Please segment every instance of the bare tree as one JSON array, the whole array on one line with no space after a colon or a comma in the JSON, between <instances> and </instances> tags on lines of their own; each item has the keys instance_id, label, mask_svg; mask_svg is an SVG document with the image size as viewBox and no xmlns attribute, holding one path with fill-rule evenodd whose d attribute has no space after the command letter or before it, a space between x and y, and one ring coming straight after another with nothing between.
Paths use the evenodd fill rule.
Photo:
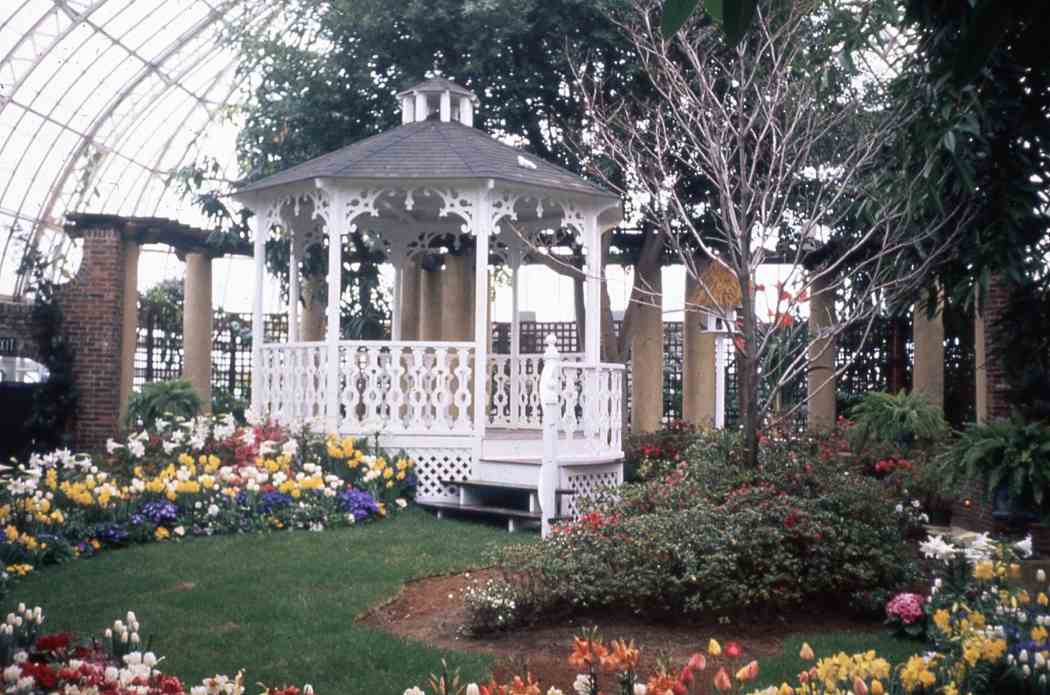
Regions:
<instances>
[{"instance_id":1,"label":"bare tree","mask_svg":"<svg viewBox=\"0 0 1050 695\"><path fill-rule=\"evenodd\" d=\"M736 46L728 45L720 29L702 16L694 17L673 39L665 39L660 32L660 1L636 0L616 21L635 51L654 94L650 100L607 98L600 74L578 72L592 120L587 138L596 176L610 169L596 164L611 160L628 183L622 188L609 176L604 181L635 202L706 293L701 265L718 262L736 278L742 299L739 306L713 306L713 311L727 323L736 343L742 426L750 460L757 461L757 436L782 386L804 375L815 352L832 349L835 335L849 327L870 326L875 317L904 301L910 304L950 245L951 235L942 232L962 222L952 210L932 217L917 198L927 188L910 177L917 163L899 161L897 142L913 115L884 95L878 81L844 73L828 61L833 38L829 18L850 8L826 1L817 12L813 1L760 2L750 34ZM771 261L789 266L784 288L765 318L756 315L756 274L760 266ZM792 341L806 329L795 320L803 303L834 298L819 334ZM689 175L704 176L712 193L699 205L685 193ZM768 389L759 389L761 377L769 379ZM896 166L900 176L885 175Z\"/></svg>"}]
</instances>

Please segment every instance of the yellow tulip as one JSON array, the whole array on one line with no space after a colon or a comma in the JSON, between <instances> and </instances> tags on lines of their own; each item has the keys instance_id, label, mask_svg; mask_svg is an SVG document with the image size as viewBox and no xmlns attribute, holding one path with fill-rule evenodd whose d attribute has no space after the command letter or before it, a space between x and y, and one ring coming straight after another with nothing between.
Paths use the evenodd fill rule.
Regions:
<instances>
[{"instance_id":1,"label":"yellow tulip","mask_svg":"<svg viewBox=\"0 0 1050 695\"><path fill-rule=\"evenodd\" d=\"M722 649L720 645L715 639L710 639L707 650L709 655L715 657L720 656L722 652Z\"/></svg>"}]
</instances>

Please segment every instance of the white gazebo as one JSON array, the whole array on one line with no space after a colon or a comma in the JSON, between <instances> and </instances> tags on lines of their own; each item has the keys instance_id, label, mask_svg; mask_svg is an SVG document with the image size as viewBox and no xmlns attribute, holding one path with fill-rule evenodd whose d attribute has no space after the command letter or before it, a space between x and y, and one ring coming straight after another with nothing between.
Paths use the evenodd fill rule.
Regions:
<instances>
[{"instance_id":1,"label":"white gazebo","mask_svg":"<svg viewBox=\"0 0 1050 695\"><path fill-rule=\"evenodd\" d=\"M570 172L504 144L472 126L477 97L467 89L444 79L431 79L399 94L403 125L240 188L234 197L254 213L255 298L252 409L257 416L361 437L378 435L385 449L403 449L418 463L418 502L436 508L502 514L513 529L516 521L539 521L574 514L579 496L622 480L623 365L600 362L601 236L623 219L620 198ZM586 256L583 352L558 354L550 340L546 354L522 352L518 318L518 269L555 233L572 235ZM340 319L344 237L353 234L384 255L396 270L391 340L347 340ZM281 234L290 237L288 343L264 343L265 242ZM490 333L490 268L501 264L511 271L514 312L509 353L493 354ZM316 294L322 278L304 279L302 260L311 245L327 246L326 319L322 337L319 324L308 331L300 307L307 286ZM545 489L537 491L542 469Z\"/></svg>"}]
</instances>

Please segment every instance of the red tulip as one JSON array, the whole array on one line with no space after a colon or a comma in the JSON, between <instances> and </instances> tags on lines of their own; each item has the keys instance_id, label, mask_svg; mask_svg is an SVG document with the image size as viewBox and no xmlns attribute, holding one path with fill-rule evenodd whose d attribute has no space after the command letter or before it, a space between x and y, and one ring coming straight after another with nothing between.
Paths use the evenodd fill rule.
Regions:
<instances>
[{"instance_id":1,"label":"red tulip","mask_svg":"<svg viewBox=\"0 0 1050 695\"><path fill-rule=\"evenodd\" d=\"M693 654L688 663L688 668L701 671L706 669L706 658L704 654L699 652Z\"/></svg>"},{"instance_id":2,"label":"red tulip","mask_svg":"<svg viewBox=\"0 0 1050 695\"><path fill-rule=\"evenodd\" d=\"M739 658L742 654L742 649L740 644L734 641L727 643L724 649L724 653L728 658L733 659Z\"/></svg>"},{"instance_id":3,"label":"red tulip","mask_svg":"<svg viewBox=\"0 0 1050 695\"><path fill-rule=\"evenodd\" d=\"M718 690L723 692L731 690L733 686L728 673L724 667L721 667L714 678L714 687Z\"/></svg>"}]
</instances>

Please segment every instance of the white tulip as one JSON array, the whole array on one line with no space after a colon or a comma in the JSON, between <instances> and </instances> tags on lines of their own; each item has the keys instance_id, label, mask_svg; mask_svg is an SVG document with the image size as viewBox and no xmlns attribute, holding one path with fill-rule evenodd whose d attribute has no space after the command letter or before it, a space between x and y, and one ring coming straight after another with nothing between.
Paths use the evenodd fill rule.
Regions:
<instances>
[{"instance_id":1,"label":"white tulip","mask_svg":"<svg viewBox=\"0 0 1050 695\"><path fill-rule=\"evenodd\" d=\"M480 695L480 691L479 686L475 683L471 683L466 686L465 695Z\"/></svg>"}]
</instances>

